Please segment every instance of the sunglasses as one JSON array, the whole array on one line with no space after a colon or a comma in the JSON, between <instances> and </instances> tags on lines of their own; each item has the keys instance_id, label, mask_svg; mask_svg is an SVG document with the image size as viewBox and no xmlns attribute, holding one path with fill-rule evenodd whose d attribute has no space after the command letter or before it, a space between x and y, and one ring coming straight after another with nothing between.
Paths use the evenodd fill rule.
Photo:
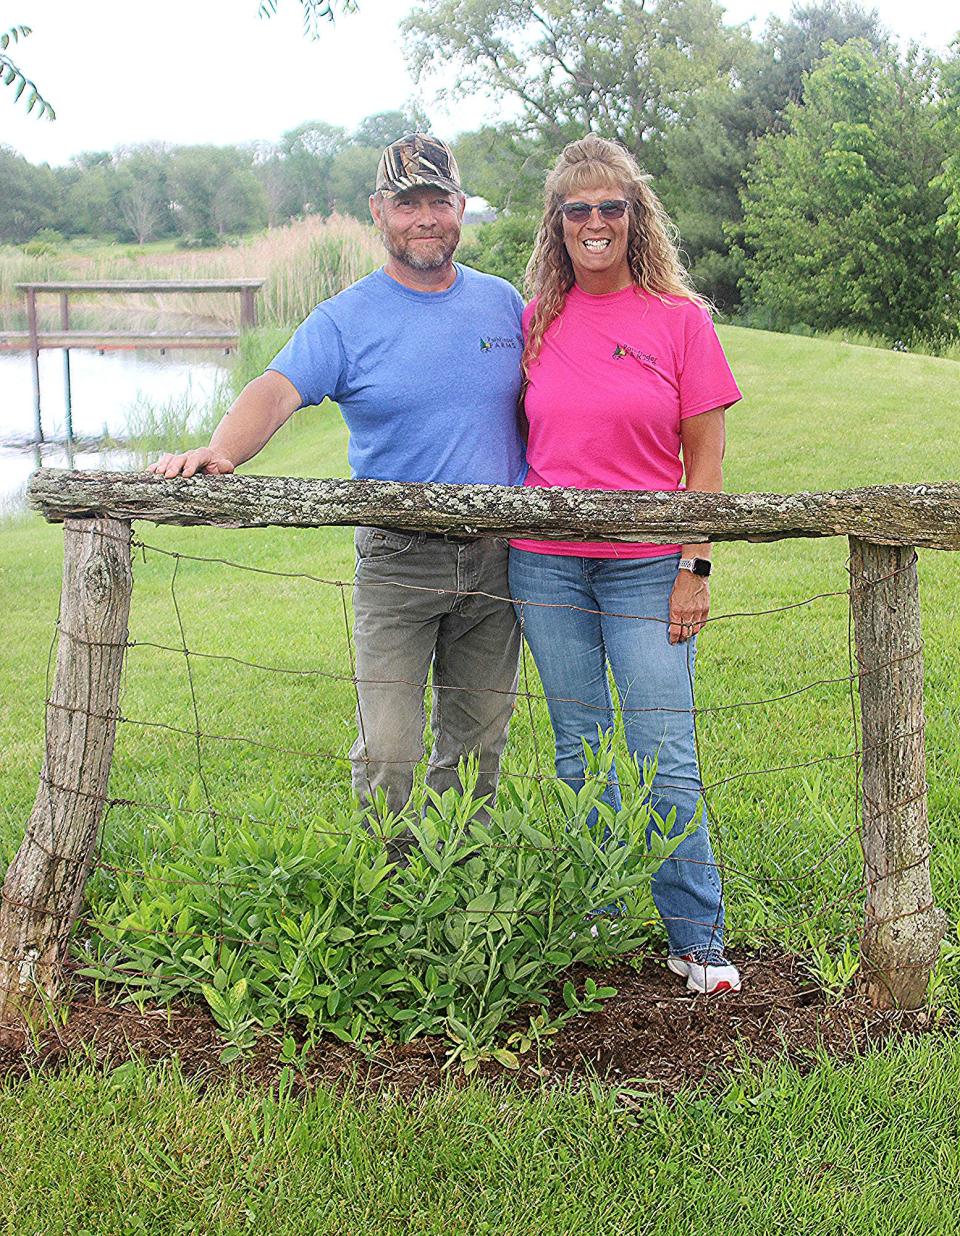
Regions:
<instances>
[{"instance_id":1,"label":"sunglasses","mask_svg":"<svg viewBox=\"0 0 960 1236\"><path fill-rule=\"evenodd\" d=\"M604 200L597 205L592 205L578 201L562 203L559 208L567 220L576 223L581 223L586 221L591 217L594 210L598 211L601 219L610 220L621 218L629 208L629 202L621 199Z\"/></svg>"}]
</instances>

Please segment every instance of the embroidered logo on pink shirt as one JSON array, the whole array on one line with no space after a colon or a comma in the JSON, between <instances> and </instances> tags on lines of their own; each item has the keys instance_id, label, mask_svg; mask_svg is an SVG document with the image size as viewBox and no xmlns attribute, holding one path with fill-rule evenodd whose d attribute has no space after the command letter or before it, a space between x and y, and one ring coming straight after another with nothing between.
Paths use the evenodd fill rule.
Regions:
<instances>
[{"instance_id":1,"label":"embroidered logo on pink shirt","mask_svg":"<svg viewBox=\"0 0 960 1236\"><path fill-rule=\"evenodd\" d=\"M611 356L615 359L620 359L629 355L642 362L655 366L657 363L657 358L650 354L641 351L625 344L617 344Z\"/></svg>"}]
</instances>

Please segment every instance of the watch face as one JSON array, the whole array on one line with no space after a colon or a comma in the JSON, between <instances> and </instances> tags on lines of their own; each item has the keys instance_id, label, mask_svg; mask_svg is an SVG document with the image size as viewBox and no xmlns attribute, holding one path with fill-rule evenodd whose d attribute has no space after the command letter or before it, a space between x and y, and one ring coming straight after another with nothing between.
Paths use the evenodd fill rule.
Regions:
<instances>
[{"instance_id":1,"label":"watch face","mask_svg":"<svg viewBox=\"0 0 960 1236\"><path fill-rule=\"evenodd\" d=\"M711 572L711 561L706 559L697 558L693 560L693 573L702 576L709 576Z\"/></svg>"}]
</instances>

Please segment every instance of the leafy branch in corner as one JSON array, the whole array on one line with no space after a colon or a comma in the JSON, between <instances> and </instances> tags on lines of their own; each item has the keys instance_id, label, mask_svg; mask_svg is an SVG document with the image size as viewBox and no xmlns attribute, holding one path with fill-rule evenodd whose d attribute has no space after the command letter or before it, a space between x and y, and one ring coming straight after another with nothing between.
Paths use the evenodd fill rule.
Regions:
<instances>
[{"instance_id":1,"label":"leafy branch in corner","mask_svg":"<svg viewBox=\"0 0 960 1236\"><path fill-rule=\"evenodd\" d=\"M57 118L53 106L41 96L34 82L27 78L7 53L8 48L29 36L32 31L29 27L21 25L12 28L0 35L0 76L4 85L14 87L14 101L18 102L27 90L26 107L29 113L39 105L38 118L46 117L51 120Z\"/></svg>"},{"instance_id":2,"label":"leafy branch in corner","mask_svg":"<svg viewBox=\"0 0 960 1236\"><path fill-rule=\"evenodd\" d=\"M320 21L334 21L337 9L345 13L352 13L358 10L358 0L300 0L303 9L304 35L314 39L319 38ZM268 18L276 14L280 0L260 0L259 15L264 18Z\"/></svg>"}]
</instances>

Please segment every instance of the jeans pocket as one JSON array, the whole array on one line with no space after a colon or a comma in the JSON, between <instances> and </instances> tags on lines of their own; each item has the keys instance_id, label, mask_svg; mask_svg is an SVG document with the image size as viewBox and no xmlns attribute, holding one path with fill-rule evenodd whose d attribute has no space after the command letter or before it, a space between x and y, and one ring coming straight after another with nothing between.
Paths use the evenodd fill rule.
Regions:
<instances>
[{"instance_id":1,"label":"jeans pocket","mask_svg":"<svg viewBox=\"0 0 960 1236\"><path fill-rule=\"evenodd\" d=\"M381 560L397 558L409 550L416 540L418 534L400 532L376 527L358 526L355 532L355 546L358 560Z\"/></svg>"}]
</instances>

